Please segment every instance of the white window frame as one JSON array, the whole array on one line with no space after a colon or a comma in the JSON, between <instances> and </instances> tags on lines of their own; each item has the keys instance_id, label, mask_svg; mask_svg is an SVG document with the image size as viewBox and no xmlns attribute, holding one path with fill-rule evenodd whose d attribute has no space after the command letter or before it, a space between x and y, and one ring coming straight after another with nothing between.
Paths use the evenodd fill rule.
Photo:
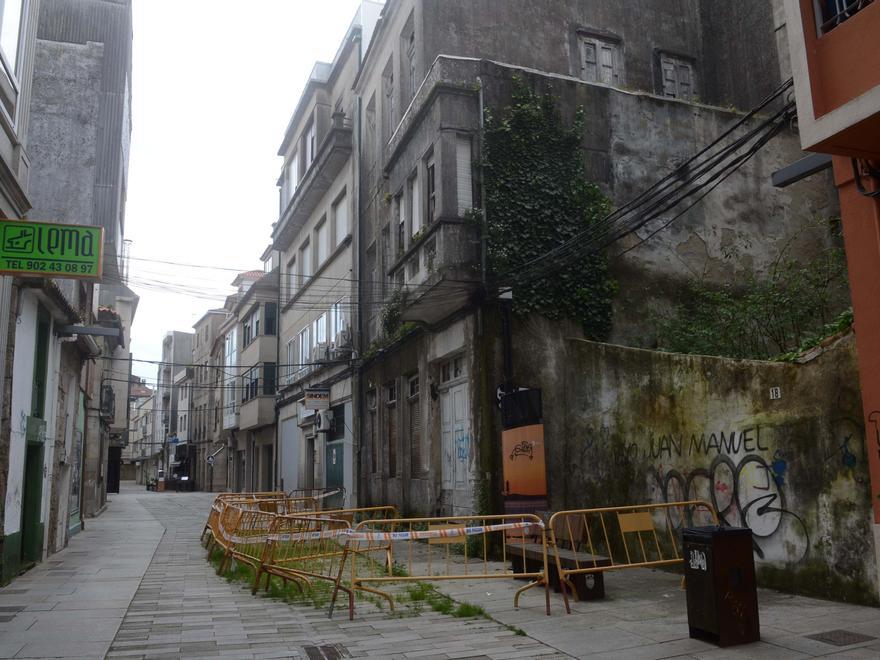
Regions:
<instances>
[{"instance_id":1,"label":"white window frame","mask_svg":"<svg viewBox=\"0 0 880 660\"><path fill-rule=\"evenodd\" d=\"M330 255L330 226L325 215L317 225L315 231L315 259L316 269L320 268L327 260Z\"/></svg>"},{"instance_id":2,"label":"white window frame","mask_svg":"<svg viewBox=\"0 0 880 660\"><path fill-rule=\"evenodd\" d=\"M333 243L334 247L339 246L349 234L349 217L347 203L347 191L344 190L337 198L332 207L332 217L334 234L335 234ZM341 218L343 222L342 226L340 226Z\"/></svg>"},{"instance_id":3,"label":"white window frame","mask_svg":"<svg viewBox=\"0 0 880 660\"><path fill-rule=\"evenodd\" d=\"M305 165L305 170L309 169L314 161L316 156L317 146L316 125L313 117L309 124L305 130L304 138L305 142L305 154L306 158Z\"/></svg>"}]
</instances>

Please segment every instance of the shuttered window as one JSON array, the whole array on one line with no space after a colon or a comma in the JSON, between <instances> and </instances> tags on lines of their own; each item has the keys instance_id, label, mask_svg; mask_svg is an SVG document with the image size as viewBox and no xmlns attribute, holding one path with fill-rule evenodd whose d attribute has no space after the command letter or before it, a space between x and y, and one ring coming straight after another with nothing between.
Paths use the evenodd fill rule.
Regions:
<instances>
[{"instance_id":1,"label":"shuttered window","mask_svg":"<svg viewBox=\"0 0 880 660\"><path fill-rule=\"evenodd\" d=\"M582 64L582 76L584 80L612 85L619 85L622 81L622 62L618 44L613 42L594 37L582 37L581 42Z\"/></svg>"},{"instance_id":2,"label":"shuttered window","mask_svg":"<svg viewBox=\"0 0 880 660\"><path fill-rule=\"evenodd\" d=\"M463 215L473 207L472 178L472 163L471 142L469 137L462 136L458 136L456 143L456 169L457 203L459 216Z\"/></svg>"},{"instance_id":3,"label":"shuttered window","mask_svg":"<svg viewBox=\"0 0 880 660\"><path fill-rule=\"evenodd\" d=\"M423 477L427 474L426 463L426 453L423 447L419 382L417 375L409 381L408 413L410 450L411 458L411 473L413 477Z\"/></svg>"},{"instance_id":4,"label":"shuttered window","mask_svg":"<svg viewBox=\"0 0 880 660\"><path fill-rule=\"evenodd\" d=\"M663 93L665 97L687 100L693 99L695 95L693 68L691 64L679 58L667 55L661 55L661 70Z\"/></svg>"}]
</instances>

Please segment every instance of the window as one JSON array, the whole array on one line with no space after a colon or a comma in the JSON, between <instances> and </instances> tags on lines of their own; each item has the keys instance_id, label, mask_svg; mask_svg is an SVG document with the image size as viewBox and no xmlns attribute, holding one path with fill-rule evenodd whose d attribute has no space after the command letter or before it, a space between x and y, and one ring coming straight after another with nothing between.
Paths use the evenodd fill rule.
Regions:
<instances>
[{"instance_id":1,"label":"window","mask_svg":"<svg viewBox=\"0 0 880 660\"><path fill-rule=\"evenodd\" d=\"M347 237L349 232L348 221L348 208L346 202L346 196L344 192L337 200L334 205L332 210L335 233L335 245L338 246Z\"/></svg>"},{"instance_id":2,"label":"window","mask_svg":"<svg viewBox=\"0 0 880 660\"><path fill-rule=\"evenodd\" d=\"M415 58L415 36L414 31L410 33L409 42L407 50L409 83L409 96L410 100L414 98L416 91L416 83L417 79L416 75Z\"/></svg>"},{"instance_id":3,"label":"window","mask_svg":"<svg viewBox=\"0 0 880 660\"><path fill-rule=\"evenodd\" d=\"M311 338L310 325L301 330L298 336L298 349L299 347L298 360L300 372L309 366L311 357L310 353L311 349Z\"/></svg>"},{"instance_id":4,"label":"window","mask_svg":"<svg viewBox=\"0 0 880 660\"><path fill-rule=\"evenodd\" d=\"M441 364L441 383L445 383L462 377L466 375L467 371L464 356L460 356L451 359Z\"/></svg>"},{"instance_id":5,"label":"window","mask_svg":"<svg viewBox=\"0 0 880 660\"><path fill-rule=\"evenodd\" d=\"M365 122L366 126L364 144L364 151L367 163L373 163L375 159L377 148L376 104L375 93L371 97L366 107L365 116L366 120Z\"/></svg>"},{"instance_id":6,"label":"window","mask_svg":"<svg viewBox=\"0 0 880 660\"><path fill-rule=\"evenodd\" d=\"M665 97L689 100L695 97L693 69L691 64L680 58L663 54L660 59L663 94Z\"/></svg>"},{"instance_id":7,"label":"window","mask_svg":"<svg viewBox=\"0 0 880 660\"><path fill-rule=\"evenodd\" d=\"M316 263L319 268L326 261L329 255L329 228L325 217L317 227L315 239L316 239Z\"/></svg>"},{"instance_id":8,"label":"window","mask_svg":"<svg viewBox=\"0 0 880 660\"><path fill-rule=\"evenodd\" d=\"M267 395L271 395L275 394L276 388L276 363L266 363L263 367L263 387L262 394Z\"/></svg>"},{"instance_id":9,"label":"window","mask_svg":"<svg viewBox=\"0 0 880 660\"><path fill-rule=\"evenodd\" d=\"M329 322L330 339L334 344L339 345L341 341L339 334L346 328L345 313L345 302L343 298L331 306Z\"/></svg>"},{"instance_id":10,"label":"window","mask_svg":"<svg viewBox=\"0 0 880 660\"><path fill-rule=\"evenodd\" d=\"M456 186L458 215L462 216L470 210L473 206L472 179L472 164L471 141L469 137L465 136L458 136L456 140Z\"/></svg>"},{"instance_id":11,"label":"window","mask_svg":"<svg viewBox=\"0 0 880 660\"><path fill-rule=\"evenodd\" d=\"M2 14L0 14L0 50L8 67L8 71L11 77L17 78L16 70L17 66L19 40L24 0L5 0L2 4Z\"/></svg>"},{"instance_id":12,"label":"window","mask_svg":"<svg viewBox=\"0 0 880 660\"><path fill-rule=\"evenodd\" d=\"M375 390L369 390L366 394L366 400L368 413L367 420L367 434L370 450L371 472L375 474L380 471L379 451L377 425L377 394Z\"/></svg>"},{"instance_id":13,"label":"window","mask_svg":"<svg viewBox=\"0 0 880 660\"><path fill-rule=\"evenodd\" d=\"M299 182L299 156L298 152L294 152L290 160L287 171L287 178L288 200L293 197L294 194Z\"/></svg>"},{"instance_id":14,"label":"window","mask_svg":"<svg viewBox=\"0 0 880 660\"><path fill-rule=\"evenodd\" d=\"M300 287L307 285L306 279L312 276L312 256L309 242L308 240L300 247L298 261L299 263Z\"/></svg>"},{"instance_id":15,"label":"window","mask_svg":"<svg viewBox=\"0 0 880 660\"><path fill-rule=\"evenodd\" d=\"M435 166L433 156L427 161L426 168L427 192L427 205L426 226L430 226L435 219L436 205L436 193Z\"/></svg>"},{"instance_id":16,"label":"window","mask_svg":"<svg viewBox=\"0 0 880 660\"><path fill-rule=\"evenodd\" d=\"M287 268L287 284L286 282L288 296L287 297L288 300L292 300L295 296L297 291L297 284L296 261L295 259L291 259L288 263Z\"/></svg>"},{"instance_id":17,"label":"window","mask_svg":"<svg viewBox=\"0 0 880 660\"><path fill-rule=\"evenodd\" d=\"M596 37L586 36L581 38L582 76L584 80L612 85L617 85L621 83L622 65L619 47L617 43Z\"/></svg>"},{"instance_id":18,"label":"window","mask_svg":"<svg viewBox=\"0 0 880 660\"><path fill-rule=\"evenodd\" d=\"M306 129L305 133L304 142L306 159L305 164L306 170L310 167L314 160L316 155L316 128L314 120L312 120Z\"/></svg>"},{"instance_id":19,"label":"window","mask_svg":"<svg viewBox=\"0 0 880 660\"><path fill-rule=\"evenodd\" d=\"M411 471L413 477L422 477L427 473L425 452L422 443L421 412L419 389L419 376L410 377L408 384L409 394L407 403L409 416L409 435L411 458Z\"/></svg>"},{"instance_id":20,"label":"window","mask_svg":"<svg viewBox=\"0 0 880 660\"><path fill-rule=\"evenodd\" d=\"M415 175L409 179L408 184L409 201L410 201L409 213L411 225L411 231L410 235L413 236L417 234L421 228L421 209L419 199L419 194L418 177Z\"/></svg>"},{"instance_id":21,"label":"window","mask_svg":"<svg viewBox=\"0 0 880 660\"><path fill-rule=\"evenodd\" d=\"M260 335L260 307L256 306L247 316L242 323L243 341L243 346L246 346L251 343L254 339Z\"/></svg>"},{"instance_id":22,"label":"window","mask_svg":"<svg viewBox=\"0 0 880 660\"><path fill-rule=\"evenodd\" d=\"M326 344L327 342L327 314L323 313L314 320L314 341L315 345Z\"/></svg>"},{"instance_id":23,"label":"window","mask_svg":"<svg viewBox=\"0 0 880 660\"><path fill-rule=\"evenodd\" d=\"M265 327L264 334L271 336L276 335L277 323L277 307L276 303L265 303Z\"/></svg>"},{"instance_id":24,"label":"window","mask_svg":"<svg viewBox=\"0 0 880 660\"><path fill-rule=\"evenodd\" d=\"M398 445L397 429L396 384L392 383L386 386L386 405L385 409L386 419L386 427L388 431L388 464L389 476L396 477L398 473L397 464L397 443Z\"/></svg>"},{"instance_id":25,"label":"window","mask_svg":"<svg viewBox=\"0 0 880 660\"><path fill-rule=\"evenodd\" d=\"M290 382L292 376L298 368L294 365L297 361L296 348L296 338L293 338L287 341L286 347L285 368L283 372L285 375L283 382L288 383Z\"/></svg>"},{"instance_id":26,"label":"window","mask_svg":"<svg viewBox=\"0 0 880 660\"><path fill-rule=\"evenodd\" d=\"M383 115L383 124L382 129L386 140L390 139L394 129L395 123L395 104L394 83L393 60L389 59L383 72L382 83L383 87L382 92L384 98Z\"/></svg>"},{"instance_id":27,"label":"window","mask_svg":"<svg viewBox=\"0 0 880 660\"><path fill-rule=\"evenodd\" d=\"M398 257L402 255L406 248L405 237L405 218L403 212L403 198L402 194L397 194L394 200L394 218L396 237L396 248Z\"/></svg>"},{"instance_id":28,"label":"window","mask_svg":"<svg viewBox=\"0 0 880 660\"><path fill-rule=\"evenodd\" d=\"M246 317L242 324L243 345L248 345L252 340L254 336L253 332L252 321L250 314L248 317Z\"/></svg>"}]
</instances>

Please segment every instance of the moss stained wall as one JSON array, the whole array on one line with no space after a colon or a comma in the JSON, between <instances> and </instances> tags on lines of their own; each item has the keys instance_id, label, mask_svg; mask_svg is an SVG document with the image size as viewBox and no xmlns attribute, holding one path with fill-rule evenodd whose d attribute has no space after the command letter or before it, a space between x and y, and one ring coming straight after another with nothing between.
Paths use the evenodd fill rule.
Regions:
<instances>
[{"instance_id":1,"label":"moss stained wall","mask_svg":"<svg viewBox=\"0 0 880 660\"><path fill-rule=\"evenodd\" d=\"M755 556L763 585L852 602L878 602L876 551L870 525L870 492L853 339L850 335L808 364L795 364L737 360L656 352L572 339L578 333L534 317L515 325L516 384L543 388L549 489L553 509L699 499L713 502L727 525L752 527L755 540ZM770 399L771 387L780 389L780 399Z\"/></svg>"}]
</instances>

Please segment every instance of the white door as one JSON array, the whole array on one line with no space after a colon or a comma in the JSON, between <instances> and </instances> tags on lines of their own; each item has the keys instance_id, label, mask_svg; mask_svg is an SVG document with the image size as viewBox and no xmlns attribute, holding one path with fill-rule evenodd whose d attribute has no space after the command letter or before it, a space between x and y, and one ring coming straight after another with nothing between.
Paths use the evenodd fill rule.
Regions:
<instances>
[{"instance_id":1,"label":"white door","mask_svg":"<svg viewBox=\"0 0 880 660\"><path fill-rule=\"evenodd\" d=\"M455 469L455 489L464 489L468 487L470 480L470 474L474 455L469 420L468 389L467 383L463 383L451 389L453 404L453 415L454 437L456 454Z\"/></svg>"},{"instance_id":2,"label":"white door","mask_svg":"<svg viewBox=\"0 0 880 660\"><path fill-rule=\"evenodd\" d=\"M470 474L474 455L469 419L468 384L464 382L450 388L441 394L441 424L443 461L442 466L442 489L467 489L471 480Z\"/></svg>"}]
</instances>

